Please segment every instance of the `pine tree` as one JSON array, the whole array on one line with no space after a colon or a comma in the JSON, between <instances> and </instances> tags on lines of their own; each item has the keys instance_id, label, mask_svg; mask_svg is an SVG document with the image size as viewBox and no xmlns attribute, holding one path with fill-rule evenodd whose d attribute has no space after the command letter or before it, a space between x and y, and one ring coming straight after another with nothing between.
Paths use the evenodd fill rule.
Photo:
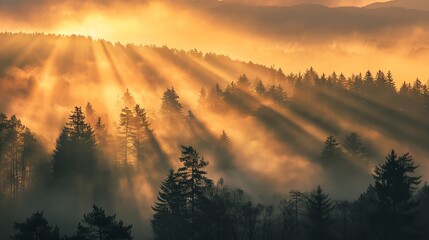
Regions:
<instances>
[{"instance_id":1,"label":"pine tree","mask_svg":"<svg viewBox=\"0 0 429 240\"><path fill-rule=\"evenodd\" d=\"M374 187L377 195L376 202L376 210L375 217L379 225L377 230L381 239L391 240L400 239L415 239L416 229L414 223L416 216L416 212L418 204L413 198L413 194L420 182L420 176L414 176L417 167L412 157L408 153L398 157L393 149L392 152L386 157L386 161L375 168L373 177L375 181Z\"/></svg>"},{"instance_id":2,"label":"pine tree","mask_svg":"<svg viewBox=\"0 0 429 240\"><path fill-rule=\"evenodd\" d=\"M324 147L322 151L321 158L323 164L332 164L338 161L342 156L342 151L340 145L333 136L329 136L325 141L325 143Z\"/></svg>"},{"instance_id":3,"label":"pine tree","mask_svg":"<svg viewBox=\"0 0 429 240\"><path fill-rule=\"evenodd\" d=\"M101 117L98 117L94 128L94 132L97 140L98 145L99 145L103 148L107 148L109 147L110 137L106 124L102 121Z\"/></svg>"},{"instance_id":4,"label":"pine tree","mask_svg":"<svg viewBox=\"0 0 429 240\"><path fill-rule=\"evenodd\" d=\"M26 219L24 223L20 223L14 222L14 229L16 233L10 239L17 240L58 240L60 239L58 226L53 228L49 225L47 220L43 216L43 212L35 212L31 217Z\"/></svg>"},{"instance_id":5,"label":"pine tree","mask_svg":"<svg viewBox=\"0 0 429 240\"><path fill-rule=\"evenodd\" d=\"M95 125L97 119L96 114L96 112L94 108L91 103L88 102L85 109L85 113L87 120L87 122L93 126Z\"/></svg>"},{"instance_id":6,"label":"pine tree","mask_svg":"<svg viewBox=\"0 0 429 240\"><path fill-rule=\"evenodd\" d=\"M365 74L363 79L362 92L361 91L362 96L366 97L367 98L371 98L377 94L375 91L376 86L374 78L371 72L368 70Z\"/></svg>"},{"instance_id":7,"label":"pine tree","mask_svg":"<svg viewBox=\"0 0 429 240\"><path fill-rule=\"evenodd\" d=\"M139 161L140 161L144 160L148 158L148 150L150 139L151 139L153 135L153 131L150 127L150 123L145 109L136 104L134 108L134 113L135 117L134 121L135 127L135 136L134 143L136 152L136 156Z\"/></svg>"},{"instance_id":8,"label":"pine tree","mask_svg":"<svg viewBox=\"0 0 429 240\"><path fill-rule=\"evenodd\" d=\"M346 88L347 86L347 80L343 73L340 73L339 77L338 78L337 86L341 88Z\"/></svg>"},{"instance_id":9,"label":"pine tree","mask_svg":"<svg viewBox=\"0 0 429 240\"><path fill-rule=\"evenodd\" d=\"M400 95L405 96L407 97L411 95L411 87L410 85L405 83L404 81L403 84L402 84L400 89L399 92Z\"/></svg>"},{"instance_id":10,"label":"pine tree","mask_svg":"<svg viewBox=\"0 0 429 240\"><path fill-rule=\"evenodd\" d=\"M375 84L375 86L378 90L383 91L386 89L387 84L387 80L385 74L380 70L379 70L376 75Z\"/></svg>"},{"instance_id":11,"label":"pine tree","mask_svg":"<svg viewBox=\"0 0 429 240\"><path fill-rule=\"evenodd\" d=\"M222 133L219 139L219 143L220 147L222 147L226 149L228 149L228 147L229 147L231 143L230 138L226 132L224 131L226 130L222 130Z\"/></svg>"},{"instance_id":12,"label":"pine tree","mask_svg":"<svg viewBox=\"0 0 429 240\"><path fill-rule=\"evenodd\" d=\"M124 225L123 221L119 220L120 221L116 220L116 214L110 216L106 216L104 209L93 204L93 210L87 214L85 214L82 221L78 225L76 234L71 238L77 240L109 240L113 239L122 240L131 240L132 238L131 233L132 225Z\"/></svg>"},{"instance_id":13,"label":"pine tree","mask_svg":"<svg viewBox=\"0 0 429 240\"><path fill-rule=\"evenodd\" d=\"M346 136L343 146L346 152L353 158L357 160L364 161L368 156L360 135L354 132L353 132Z\"/></svg>"},{"instance_id":14,"label":"pine tree","mask_svg":"<svg viewBox=\"0 0 429 240\"><path fill-rule=\"evenodd\" d=\"M287 102L287 95L285 91L281 85L275 86L276 85L272 85L267 92L267 96L269 96L272 100L274 102L280 105L284 106Z\"/></svg>"},{"instance_id":15,"label":"pine tree","mask_svg":"<svg viewBox=\"0 0 429 240\"><path fill-rule=\"evenodd\" d=\"M141 142L142 142L149 137L148 136L153 134L153 130L150 127L150 123L148 118L147 113L145 108L139 107L141 106L137 104L134 108L135 119L136 137L136 141Z\"/></svg>"},{"instance_id":16,"label":"pine tree","mask_svg":"<svg viewBox=\"0 0 429 240\"><path fill-rule=\"evenodd\" d=\"M106 125L103 121L101 117L98 117L96 123L94 127L94 133L97 143L98 151L99 155L98 155L100 160L113 160L115 155L115 151L113 142L112 141L112 137L109 133L108 129Z\"/></svg>"},{"instance_id":17,"label":"pine tree","mask_svg":"<svg viewBox=\"0 0 429 240\"><path fill-rule=\"evenodd\" d=\"M8 121L8 130L5 139L7 144L4 152L5 156L5 161L7 173L7 187L9 196L13 197L17 196L20 191L20 183L21 179L20 172L21 174L20 168L22 164L22 156L24 144L23 134L26 128L14 114Z\"/></svg>"},{"instance_id":18,"label":"pine tree","mask_svg":"<svg viewBox=\"0 0 429 240\"><path fill-rule=\"evenodd\" d=\"M62 131L57 141L56 147L53 154L53 176L55 180L70 180L75 177L83 177L87 179L93 177L97 169L96 139L93 131L90 125L85 122L85 117L80 107L75 107L75 109L69 117L69 119Z\"/></svg>"},{"instance_id":19,"label":"pine tree","mask_svg":"<svg viewBox=\"0 0 429 240\"><path fill-rule=\"evenodd\" d=\"M168 119L177 119L183 115L182 111L183 107L179 100L180 98L178 94L176 92L173 87L171 89L167 89L164 93L162 99L161 112L164 117Z\"/></svg>"},{"instance_id":20,"label":"pine tree","mask_svg":"<svg viewBox=\"0 0 429 240\"><path fill-rule=\"evenodd\" d=\"M2 170L3 170L2 165L4 156L4 150L6 145L5 138L8 128L8 119L6 115L2 113L0 113L0 187L3 187L1 186Z\"/></svg>"},{"instance_id":21,"label":"pine tree","mask_svg":"<svg viewBox=\"0 0 429 240\"><path fill-rule=\"evenodd\" d=\"M181 192L176 173L171 169L167 177L161 185L158 193L157 200L152 208L154 212L153 217L151 221L153 229L157 239L184 239L185 237L183 230L183 218L182 213L185 208L185 203L182 197Z\"/></svg>"},{"instance_id":22,"label":"pine tree","mask_svg":"<svg viewBox=\"0 0 429 240\"><path fill-rule=\"evenodd\" d=\"M182 167L178 169L178 179L181 190L182 198L185 199L187 208L183 214L185 221L184 220L186 231L188 232L191 239L203 239L205 234L204 229L208 227L208 220L205 211L208 210L210 204L206 195L208 190L213 186L213 181L206 177L207 173L203 170L209 163L203 159L205 158L199 156L198 152L191 146L186 147L182 145L182 154L179 160L183 165Z\"/></svg>"},{"instance_id":23,"label":"pine tree","mask_svg":"<svg viewBox=\"0 0 429 240\"><path fill-rule=\"evenodd\" d=\"M207 102L209 107L213 110L220 111L222 108L224 104L224 94L222 89L219 84L216 84L210 91L207 97Z\"/></svg>"},{"instance_id":24,"label":"pine tree","mask_svg":"<svg viewBox=\"0 0 429 240\"><path fill-rule=\"evenodd\" d=\"M262 81L260 79L256 86L255 90L258 95L263 96L266 94L266 89Z\"/></svg>"},{"instance_id":25,"label":"pine tree","mask_svg":"<svg viewBox=\"0 0 429 240\"><path fill-rule=\"evenodd\" d=\"M121 146L119 152L122 163L126 165L133 163L136 157L135 155L136 153L135 148L136 130L135 117L131 109L126 107L122 109L120 116L119 129Z\"/></svg>"},{"instance_id":26,"label":"pine tree","mask_svg":"<svg viewBox=\"0 0 429 240\"><path fill-rule=\"evenodd\" d=\"M246 89L250 86L250 82L246 74L242 74L239 78L237 82L238 87L240 87L242 89Z\"/></svg>"},{"instance_id":27,"label":"pine tree","mask_svg":"<svg viewBox=\"0 0 429 240\"><path fill-rule=\"evenodd\" d=\"M393 78L392 74L389 70L386 77L386 81L391 93L396 93L396 89L395 82Z\"/></svg>"},{"instance_id":28,"label":"pine tree","mask_svg":"<svg viewBox=\"0 0 429 240\"><path fill-rule=\"evenodd\" d=\"M134 107L136 103L135 99L134 98L130 92L129 89L125 89L127 90L125 91L122 98L123 102L123 106L124 106L130 109Z\"/></svg>"},{"instance_id":29,"label":"pine tree","mask_svg":"<svg viewBox=\"0 0 429 240\"><path fill-rule=\"evenodd\" d=\"M307 222L308 239L315 240L329 240L333 239L333 234L331 229L332 219L332 211L334 206L332 201L327 194L324 194L320 186L318 186L317 190L311 193L307 200L306 206Z\"/></svg>"}]
</instances>

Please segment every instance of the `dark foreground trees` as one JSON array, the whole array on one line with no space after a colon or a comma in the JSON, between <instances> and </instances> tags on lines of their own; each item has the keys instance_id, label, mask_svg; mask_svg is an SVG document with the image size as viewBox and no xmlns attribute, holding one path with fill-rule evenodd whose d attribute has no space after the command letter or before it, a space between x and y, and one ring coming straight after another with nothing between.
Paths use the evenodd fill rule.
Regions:
<instances>
[{"instance_id":1,"label":"dark foreground trees","mask_svg":"<svg viewBox=\"0 0 429 240\"><path fill-rule=\"evenodd\" d=\"M124 225L123 221L119 220L116 220L116 214L110 216L106 216L104 209L93 204L93 210L87 214L84 215L83 220L79 223L77 229L77 233L70 239L75 240L132 240L131 233L132 225Z\"/></svg>"},{"instance_id":2,"label":"dark foreground trees","mask_svg":"<svg viewBox=\"0 0 429 240\"><path fill-rule=\"evenodd\" d=\"M83 220L78 224L77 231L71 238L66 237L68 236L60 237L59 227L55 226L54 228L49 225L47 220L43 216L43 212L36 212L22 223L15 223L14 228L15 234L10 238L14 240L94 240L131 240L132 238L131 233L132 225L126 225L120 220L116 220L116 214L110 216L106 216L104 209L93 204L93 210L90 212L84 215Z\"/></svg>"},{"instance_id":3,"label":"dark foreground trees","mask_svg":"<svg viewBox=\"0 0 429 240\"><path fill-rule=\"evenodd\" d=\"M80 107L75 107L74 111L71 114L57 141L53 156L53 177L56 184L69 184L78 178L82 178L87 180L94 176L97 166L96 141L93 129L86 121L86 119Z\"/></svg>"},{"instance_id":4,"label":"dark foreground trees","mask_svg":"<svg viewBox=\"0 0 429 240\"><path fill-rule=\"evenodd\" d=\"M60 240L60 235L58 227L56 225L54 228L49 225L47 220L43 216L43 212L35 212L31 217L27 219L22 223L17 223L15 222L14 226L15 234L10 239L17 240Z\"/></svg>"},{"instance_id":5,"label":"dark foreground trees","mask_svg":"<svg viewBox=\"0 0 429 240\"><path fill-rule=\"evenodd\" d=\"M393 149L392 152L386 157L386 161L382 164L376 167L374 176L375 182L374 186L377 197L375 200L376 210L373 217L376 219L377 227L373 233L376 233L379 239L393 240L398 239L417 239L417 230L415 223L417 212L418 202L413 199L413 194L420 182L420 176L415 176L415 171L417 167L414 162L412 157L407 153L399 157Z\"/></svg>"},{"instance_id":6,"label":"dark foreground trees","mask_svg":"<svg viewBox=\"0 0 429 240\"><path fill-rule=\"evenodd\" d=\"M210 209L210 202L207 195L213 186L212 180L206 178L206 173L203 169L209 164L204 160L192 146L182 146L182 154L179 160L183 165L177 172L170 170L167 178L163 183L157 198L158 200L153 208L155 212L152 222L153 228L159 239L171 239L172 235L176 239L202 239L206 238L210 224L207 213Z\"/></svg>"},{"instance_id":7,"label":"dark foreground trees","mask_svg":"<svg viewBox=\"0 0 429 240\"><path fill-rule=\"evenodd\" d=\"M416 166L411 156L407 154L398 157L396 153L392 151L386 158L386 162L376 167L374 173L374 184L369 186L368 190L355 201L337 201L330 198L328 194L324 193L320 186L314 191L308 194L297 192L292 192L288 199L281 200L279 205L275 206L255 203L241 190L228 188L221 179L218 184L213 185L203 170L207 164L192 147L182 147L182 155L180 159L183 165L178 171L170 170L167 177L161 186L156 203L153 207L154 213L152 221L152 225L156 239L308 239L312 240L343 239L357 240L366 239L382 240L391 239L419 239L417 217L418 204L413 194L420 182L420 177L415 175ZM331 144L335 147L333 152L337 151L336 144Z\"/></svg>"},{"instance_id":8,"label":"dark foreground trees","mask_svg":"<svg viewBox=\"0 0 429 240\"><path fill-rule=\"evenodd\" d=\"M161 185L158 193L157 200L152 208L155 212L151 221L153 230L155 234L157 239L184 239L185 237L183 225L183 214L182 209L185 205L184 199L181 196L181 190L178 182L178 178L177 174L171 169L167 177Z\"/></svg>"},{"instance_id":9,"label":"dark foreground trees","mask_svg":"<svg viewBox=\"0 0 429 240\"><path fill-rule=\"evenodd\" d=\"M311 193L306 202L306 210L307 220L306 228L307 226L308 239L313 240L328 240L333 239L334 234L332 232L332 212L334 208L334 204L327 194L324 193L319 185L315 191Z\"/></svg>"}]
</instances>

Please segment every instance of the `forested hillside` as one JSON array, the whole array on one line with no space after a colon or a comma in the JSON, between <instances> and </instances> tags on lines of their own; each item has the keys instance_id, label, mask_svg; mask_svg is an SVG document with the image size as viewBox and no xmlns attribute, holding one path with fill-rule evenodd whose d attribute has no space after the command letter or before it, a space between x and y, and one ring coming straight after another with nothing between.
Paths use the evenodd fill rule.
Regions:
<instances>
[{"instance_id":1,"label":"forested hillside","mask_svg":"<svg viewBox=\"0 0 429 240\"><path fill-rule=\"evenodd\" d=\"M2 33L0 40L0 144L0 238L24 239L25 232L40 225L53 240L65 235L72 239L130 239L131 235L136 239L305 239L408 239L412 235L427 236L428 188L425 182L428 177L429 133L429 86L426 80L413 79L403 82L395 79L395 69L371 72L367 70L347 76L340 72L320 73L311 67L301 73L290 73L283 69L235 60L217 54L170 49L166 47L126 45L79 36ZM95 228L103 229L99 236L91 235Z\"/></svg>"}]
</instances>

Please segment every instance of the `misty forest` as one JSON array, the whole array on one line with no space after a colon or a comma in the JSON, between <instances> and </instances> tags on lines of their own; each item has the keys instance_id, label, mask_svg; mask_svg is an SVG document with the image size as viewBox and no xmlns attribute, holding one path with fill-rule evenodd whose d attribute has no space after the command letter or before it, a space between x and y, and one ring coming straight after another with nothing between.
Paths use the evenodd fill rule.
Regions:
<instances>
[{"instance_id":1,"label":"misty forest","mask_svg":"<svg viewBox=\"0 0 429 240\"><path fill-rule=\"evenodd\" d=\"M350 6L353 1L311 0L306 2L326 5L300 4L296 0L260 1L165 1L90 1L81 5L67 1L60 3L50 0L38 1L38 7L25 0L12 1L0 0L0 239L29 240L122 240L135 239L186 240L190 239L273 240L429 240L429 85L427 63L421 62L429 56L429 43L423 40L429 32L429 5L418 0L373 3L365 0ZM79 24L92 30L74 31ZM72 13L77 16L64 20ZM115 18L124 19L120 25Z\"/></svg>"}]
</instances>

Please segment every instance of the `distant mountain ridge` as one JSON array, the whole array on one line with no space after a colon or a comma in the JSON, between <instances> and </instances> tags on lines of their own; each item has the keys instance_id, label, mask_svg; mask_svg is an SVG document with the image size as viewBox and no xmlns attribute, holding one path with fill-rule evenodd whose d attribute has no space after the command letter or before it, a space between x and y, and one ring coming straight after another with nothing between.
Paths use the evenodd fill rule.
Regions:
<instances>
[{"instance_id":1,"label":"distant mountain ridge","mask_svg":"<svg viewBox=\"0 0 429 240\"><path fill-rule=\"evenodd\" d=\"M429 11L429 1L427 0L392 0L394 1L382 2L375 2L364 7L370 9L375 9L391 7L398 7L408 9L421 10L425 11Z\"/></svg>"},{"instance_id":2,"label":"distant mountain ridge","mask_svg":"<svg viewBox=\"0 0 429 240\"><path fill-rule=\"evenodd\" d=\"M354 33L369 34L378 33L382 30L418 26L429 27L429 15L424 11L396 8L389 8L375 9L352 7L344 7L332 8L321 5L309 4L303 4L289 7L271 6L258 6L226 5L217 7L209 10L212 15L217 19L221 19L235 25L243 27L248 30L253 30L261 34L265 34L279 36L303 36L318 34L318 38L325 35Z\"/></svg>"}]
</instances>

